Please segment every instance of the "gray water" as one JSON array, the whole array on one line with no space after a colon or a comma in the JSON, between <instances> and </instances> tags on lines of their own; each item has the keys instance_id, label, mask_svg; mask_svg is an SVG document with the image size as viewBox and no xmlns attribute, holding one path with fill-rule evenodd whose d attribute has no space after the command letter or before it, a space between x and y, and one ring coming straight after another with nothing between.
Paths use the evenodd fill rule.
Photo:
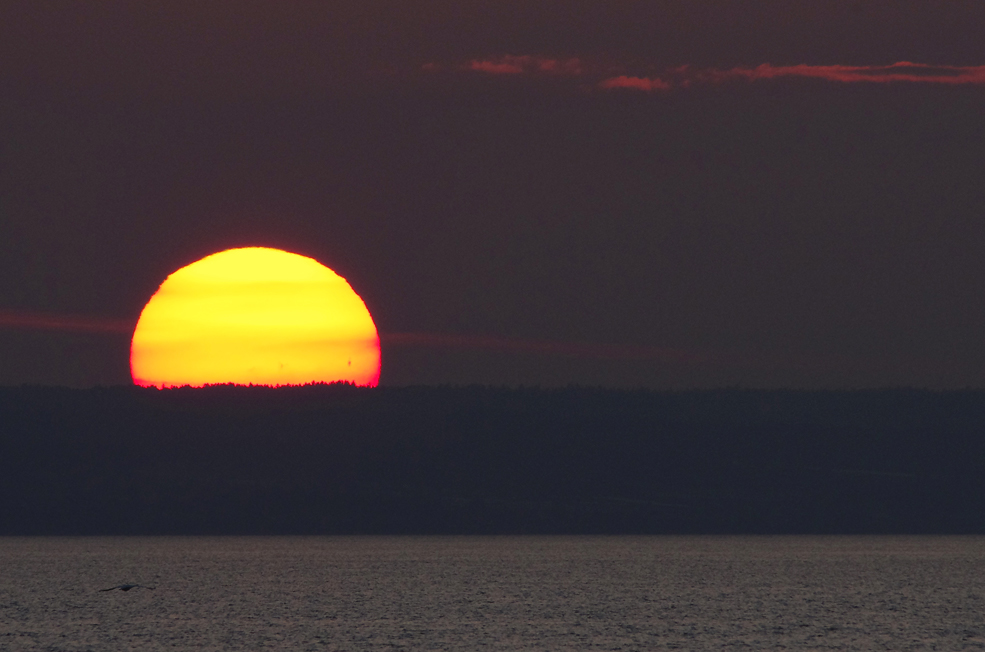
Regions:
<instances>
[{"instance_id":1,"label":"gray water","mask_svg":"<svg viewBox=\"0 0 985 652\"><path fill-rule=\"evenodd\" d=\"M158 538L0 538L0 650L549 650L762 649L945 650L985 649L985 537L466 537ZM98 591L120 583L149 584L156 590Z\"/></svg>"}]
</instances>

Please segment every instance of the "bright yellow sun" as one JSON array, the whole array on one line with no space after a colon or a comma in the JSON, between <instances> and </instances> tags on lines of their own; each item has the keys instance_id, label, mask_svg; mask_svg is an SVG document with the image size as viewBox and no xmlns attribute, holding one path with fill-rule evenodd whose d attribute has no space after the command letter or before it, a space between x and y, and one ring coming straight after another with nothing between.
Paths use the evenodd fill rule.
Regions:
<instances>
[{"instance_id":1,"label":"bright yellow sun","mask_svg":"<svg viewBox=\"0 0 985 652\"><path fill-rule=\"evenodd\" d=\"M321 382L347 381L359 385L376 386L380 371L379 335L366 305L343 278L311 258L275 249L254 247L222 251L172 272L145 306L134 331L131 348L131 374L137 385L164 387L229 383L279 386Z\"/></svg>"}]
</instances>

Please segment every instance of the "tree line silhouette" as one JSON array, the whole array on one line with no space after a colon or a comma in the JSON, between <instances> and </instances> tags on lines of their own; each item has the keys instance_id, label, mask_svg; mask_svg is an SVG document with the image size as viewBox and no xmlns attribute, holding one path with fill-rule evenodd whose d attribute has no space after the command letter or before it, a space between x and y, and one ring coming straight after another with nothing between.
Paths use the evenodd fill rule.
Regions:
<instances>
[{"instance_id":1,"label":"tree line silhouette","mask_svg":"<svg viewBox=\"0 0 985 652\"><path fill-rule=\"evenodd\" d=\"M217 386L195 389L0 387L0 535L174 534L857 533L985 533L985 391L938 392L903 389L848 391L721 390L668 392L611 390L573 387L558 389L459 387L362 388L335 384L284 388Z\"/></svg>"}]
</instances>

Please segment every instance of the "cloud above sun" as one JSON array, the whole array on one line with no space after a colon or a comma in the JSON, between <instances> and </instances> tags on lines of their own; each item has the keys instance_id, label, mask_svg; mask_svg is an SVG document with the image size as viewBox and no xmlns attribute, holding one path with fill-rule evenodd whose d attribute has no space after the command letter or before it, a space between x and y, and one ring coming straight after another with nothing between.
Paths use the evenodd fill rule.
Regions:
<instances>
[{"instance_id":1,"label":"cloud above sun","mask_svg":"<svg viewBox=\"0 0 985 652\"><path fill-rule=\"evenodd\" d=\"M652 66L641 72L638 67L593 63L578 57L558 58L530 55L505 55L480 59L473 59L465 63L448 66L430 63L421 68L426 72L448 70L496 76L531 77L567 77L578 80L583 88L605 91L623 90L645 92L665 92L700 85L714 85L732 82L764 82L781 79L808 79L847 84L911 84L957 86L968 85L985 85L985 66L965 66L937 65L902 61L886 65L774 65L767 63L752 67L739 66L727 69L694 67L686 65L658 71Z\"/></svg>"}]
</instances>

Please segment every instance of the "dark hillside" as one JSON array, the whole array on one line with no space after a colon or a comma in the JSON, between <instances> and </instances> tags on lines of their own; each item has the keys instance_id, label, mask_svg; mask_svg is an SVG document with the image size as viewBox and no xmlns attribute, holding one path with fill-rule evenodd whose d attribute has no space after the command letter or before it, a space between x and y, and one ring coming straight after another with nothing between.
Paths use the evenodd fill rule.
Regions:
<instances>
[{"instance_id":1,"label":"dark hillside","mask_svg":"<svg viewBox=\"0 0 985 652\"><path fill-rule=\"evenodd\" d=\"M38 387L0 388L0 534L319 533L985 533L985 392L930 392L910 390L823 392L729 390L668 393L572 388L554 390L459 387L358 388L332 385L294 388L222 387L160 391L128 387L77 390Z\"/></svg>"}]
</instances>

